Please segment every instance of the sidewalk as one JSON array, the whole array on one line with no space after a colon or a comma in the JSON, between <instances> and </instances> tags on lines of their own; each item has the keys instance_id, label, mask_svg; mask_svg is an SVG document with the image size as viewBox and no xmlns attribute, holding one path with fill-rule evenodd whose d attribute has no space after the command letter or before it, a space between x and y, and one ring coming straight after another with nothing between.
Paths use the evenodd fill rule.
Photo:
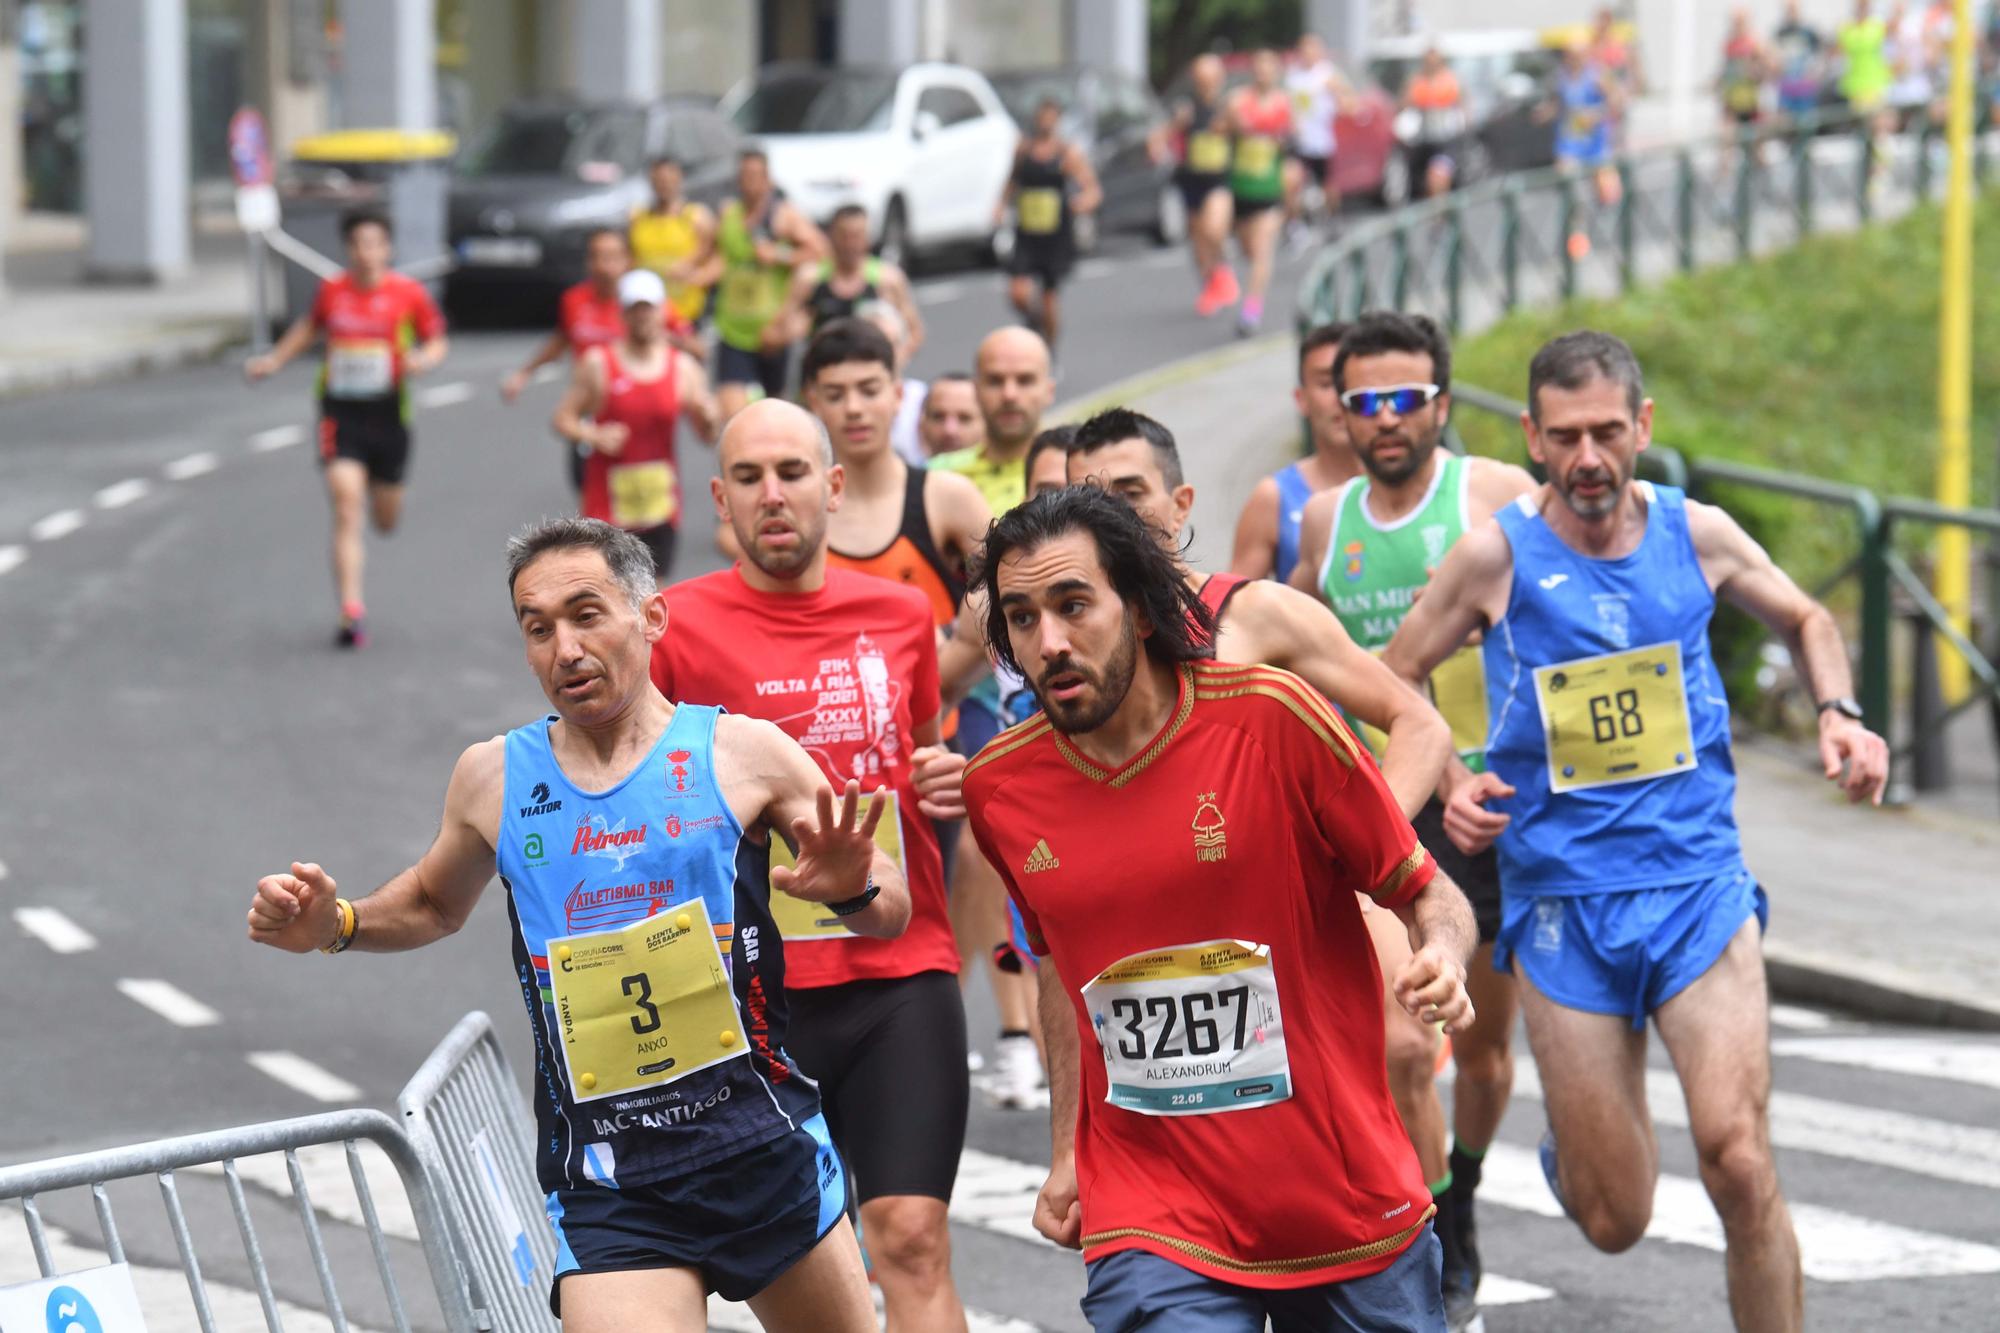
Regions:
<instances>
[{"instance_id":1,"label":"sidewalk","mask_svg":"<svg viewBox=\"0 0 2000 1333\"><path fill-rule=\"evenodd\" d=\"M1774 995L1838 1007L1889 1021L2000 1029L2000 782L1996 779L1990 738L1955 766L1960 784L1942 798L1899 809L1851 808L1820 775L1812 750L1759 736L1739 738L1737 815L1749 864L1772 900L1766 955ZM1165 421L1180 442L1187 478L1196 490L1190 559L1198 569L1226 568L1236 514L1259 478L1294 457L1298 426L1290 402L1295 352L1288 336L1240 345L1129 381L1124 404ZM1118 400L1115 390L1078 406L1096 408Z\"/></svg>"},{"instance_id":2,"label":"sidewalk","mask_svg":"<svg viewBox=\"0 0 2000 1333\"><path fill-rule=\"evenodd\" d=\"M248 338L249 288L243 241L231 218L203 215L192 240L193 258L187 274L159 287L103 286L82 284L84 234L81 220L67 215L30 214L6 230L5 291L0 293L0 397L129 376L214 357Z\"/></svg>"}]
</instances>

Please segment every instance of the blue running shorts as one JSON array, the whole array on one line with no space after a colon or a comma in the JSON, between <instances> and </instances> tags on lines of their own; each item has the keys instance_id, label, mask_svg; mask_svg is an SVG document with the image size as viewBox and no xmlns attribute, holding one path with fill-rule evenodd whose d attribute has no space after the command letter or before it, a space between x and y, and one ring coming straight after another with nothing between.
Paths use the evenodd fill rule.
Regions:
<instances>
[{"instance_id":1,"label":"blue running shorts","mask_svg":"<svg viewBox=\"0 0 2000 1333\"><path fill-rule=\"evenodd\" d=\"M1275 1290L1238 1286L1200 1275L1147 1251L1121 1250L1087 1265L1087 1290L1080 1307L1096 1333L1263 1333L1268 1325L1272 1333L1444 1333L1447 1327L1441 1291L1442 1246L1428 1224L1389 1267L1367 1277L1306 1288Z\"/></svg>"},{"instance_id":2,"label":"blue running shorts","mask_svg":"<svg viewBox=\"0 0 2000 1333\"><path fill-rule=\"evenodd\" d=\"M1754 913L1761 932L1768 919L1768 900L1758 883L1740 866L1708 880L1662 888L1588 895L1505 895L1501 931L1494 947L1494 967L1505 971L1516 961L1541 994L1566 1007L1582 1011L1626 1016L1641 1030L1649 1016L1711 968L1744 923Z\"/></svg>"},{"instance_id":3,"label":"blue running shorts","mask_svg":"<svg viewBox=\"0 0 2000 1333\"><path fill-rule=\"evenodd\" d=\"M565 1275L684 1267L698 1271L707 1290L739 1302L760 1293L818 1244L844 1214L848 1200L847 1179L822 1114L816 1114L792 1132L692 1172L639 1186L562 1189L548 1195L545 1208L558 1240L556 1271L550 1294L551 1313L561 1319L560 1292Z\"/></svg>"}]
</instances>

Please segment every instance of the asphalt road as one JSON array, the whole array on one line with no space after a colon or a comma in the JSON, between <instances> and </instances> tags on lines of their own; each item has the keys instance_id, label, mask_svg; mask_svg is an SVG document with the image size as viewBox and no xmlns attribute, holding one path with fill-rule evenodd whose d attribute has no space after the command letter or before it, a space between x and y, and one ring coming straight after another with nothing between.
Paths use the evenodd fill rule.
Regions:
<instances>
[{"instance_id":1,"label":"asphalt road","mask_svg":"<svg viewBox=\"0 0 2000 1333\"><path fill-rule=\"evenodd\" d=\"M245 943L242 916L255 878L296 858L321 860L354 893L407 866L429 841L452 760L461 748L544 711L505 609L499 550L507 532L570 501L546 422L556 389L545 383L509 410L493 387L534 338L525 331L460 337L449 364L419 388L418 444L405 530L368 548L372 647L357 655L332 651L323 499L307 442L309 372L300 368L253 392L225 365L0 405L0 710L7 761L0 785L0 966L9 980L0 1032L0 1162L359 1103L384 1107L455 1018L476 1007L495 1015L519 1070L529 1067L497 895L459 936L418 955L291 958ZM1782 1015L1777 1125L1781 1166L1805 1239L1814 1328L1991 1327L2000 1263L2000 1040L1880 1031L1803 1012ZM1663 1188L1655 1237L1618 1260L1594 1254L1559 1217L1531 1165L1540 1106L1518 1095L1490 1169L1484 1225L1493 1330L1703 1329L1727 1326L1715 1229L1666 1086L1661 1089ZM1044 1117L977 1109L955 1231L960 1285L988 1329L1080 1329L1075 1259L1024 1237L1026 1198L1047 1159ZM1131 245L1086 263L1069 295L1061 396L1070 399L1228 342L1228 326L1192 317L1193 283L1181 255ZM915 373L967 365L974 341L1006 316L996 274L934 276L921 285L930 339ZM708 455L695 453L680 574L712 567L712 520L699 498ZM240 1255L220 1215L204 1263L246 1319L256 1321ZM156 1223L133 1222L126 1241L135 1262L171 1269L173 1244ZM32 1274L17 1219L0 1217L0 1283ZM278 1298L318 1306L310 1268L273 1263ZM50 1201L49 1218L91 1246L88 1200ZM283 1168L248 1172L253 1208L277 1216ZM366 1261L337 1204L316 1191L333 1242ZM1266 323L1286 319L1291 291L1281 281ZM147 1306L155 1332L186 1325ZM166 1302L179 1279L147 1270ZM994 1027L982 1003L974 1033Z\"/></svg>"}]
</instances>

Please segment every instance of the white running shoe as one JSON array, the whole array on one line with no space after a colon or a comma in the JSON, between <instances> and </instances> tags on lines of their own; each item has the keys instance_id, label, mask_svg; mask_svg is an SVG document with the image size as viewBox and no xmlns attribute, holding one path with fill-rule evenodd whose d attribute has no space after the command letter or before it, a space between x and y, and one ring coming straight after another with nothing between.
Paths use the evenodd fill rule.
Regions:
<instances>
[{"instance_id":1,"label":"white running shoe","mask_svg":"<svg viewBox=\"0 0 2000 1333\"><path fill-rule=\"evenodd\" d=\"M1049 1095L1044 1084L1039 1056L1030 1036L1003 1036L999 1041L986 1089L994 1104L1002 1109L1023 1110L1045 1109L1049 1104Z\"/></svg>"}]
</instances>

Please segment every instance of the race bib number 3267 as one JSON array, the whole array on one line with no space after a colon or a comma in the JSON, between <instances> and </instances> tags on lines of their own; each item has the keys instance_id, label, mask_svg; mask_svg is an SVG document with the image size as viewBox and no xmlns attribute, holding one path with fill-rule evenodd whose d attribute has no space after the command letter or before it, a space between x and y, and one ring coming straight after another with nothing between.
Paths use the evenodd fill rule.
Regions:
<instances>
[{"instance_id":1,"label":"race bib number 3267","mask_svg":"<svg viewBox=\"0 0 2000 1333\"><path fill-rule=\"evenodd\" d=\"M1104 970L1083 988L1082 996L1106 1065L1109 1103L1145 1115L1210 1114L1270 1104L1292 1096L1277 985L1268 946L1237 940L1217 940L1133 954Z\"/></svg>"}]
</instances>

